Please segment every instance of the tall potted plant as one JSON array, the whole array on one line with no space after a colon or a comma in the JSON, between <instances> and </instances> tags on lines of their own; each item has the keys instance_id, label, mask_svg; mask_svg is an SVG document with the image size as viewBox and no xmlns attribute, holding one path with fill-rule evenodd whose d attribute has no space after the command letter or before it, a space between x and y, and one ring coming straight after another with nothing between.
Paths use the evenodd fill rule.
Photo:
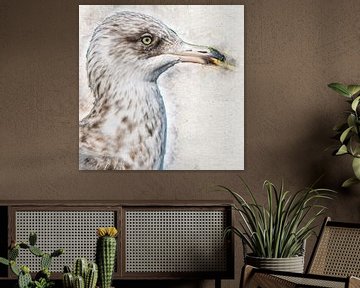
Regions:
<instances>
[{"instance_id":1,"label":"tall potted plant","mask_svg":"<svg viewBox=\"0 0 360 288\"><path fill-rule=\"evenodd\" d=\"M343 182L342 186L345 187L360 183L360 109L359 105L360 99L360 85L346 85L339 83L332 83L327 86L332 89L342 96L346 97L347 102L350 104L350 108L347 112L347 117L346 122L340 124L334 127L334 130L337 132L336 137L339 141L339 144L333 154L337 156L346 155L350 155L352 158L352 165L354 176L350 178Z\"/></svg>"},{"instance_id":2,"label":"tall potted plant","mask_svg":"<svg viewBox=\"0 0 360 288\"><path fill-rule=\"evenodd\" d=\"M264 188L267 194L267 202L265 206L260 204L256 199L253 193L242 179L246 191L252 201L247 201L240 194L225 186L220 186L221 189L230 193L234 198L236 203L232 206L240 216L239 227L232 226L226 229L226 233L232 232L243 240L244 247L249 248L244 250L245 263L256 267L274 270L283 271L298 272L302 273L304 268L304 246L305 242L314 232L316 219L324 213L326 207L318 204L318 200L325 199L331 199L331 195L334 191L327 189L323 189L305 188L295 193L284 190L283 182L279 189L267 179L264 183ZM246 252L250 249L250 253Z\"/></svg>"}]
</instances>

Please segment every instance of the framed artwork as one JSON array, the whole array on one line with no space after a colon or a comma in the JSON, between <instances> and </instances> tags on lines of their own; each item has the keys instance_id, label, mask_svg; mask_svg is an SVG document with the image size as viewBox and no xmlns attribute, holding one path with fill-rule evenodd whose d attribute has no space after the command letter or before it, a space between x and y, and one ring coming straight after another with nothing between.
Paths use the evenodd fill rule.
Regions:
<instances>
[{"instance_id":1,"label":"framed artwork","mask_svg":"<svg viewBox=\"0 0 360 288\"><path fill-rule=\"evenodd\" d=\"M238 5L79 5L79 170L244 170L244 6Z\"/></svg>"}]
</instances>

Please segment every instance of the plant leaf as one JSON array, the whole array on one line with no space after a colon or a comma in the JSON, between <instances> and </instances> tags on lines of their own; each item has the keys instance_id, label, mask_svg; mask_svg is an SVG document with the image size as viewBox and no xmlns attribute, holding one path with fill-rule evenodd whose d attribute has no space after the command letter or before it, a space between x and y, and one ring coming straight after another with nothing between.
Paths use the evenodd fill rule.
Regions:
<instances>
[{"instance_id":1,"label":"plant leaf","mask_svg":"<svg viewBox=\"0 0 360 288\"><path fill-rule=\"evenodd\" d=\"M352 130L353 126L349 127L341 134L340 139L341 143L345 143L343 142L347 139L346 138L351 130Z\"/></svg>"},{"instance_id":2,"label":"plant leaf","mask_svg":"<svg viewBox=\"0 0 360 288\"><path fill-rule=\"evenodd\" d=\"M332 84L328 84L328 87L332 89L343 96L350 98L351 97L351 93L348 91L347 86L344 85L340 83L330 83Z\"/></svg>"},{"instance_id":3,"label":"plant leaf","mask_svg":"<svg viewBox=\"0 0 360 288\"><path fill-rule=\"evenodd\" d=\"M255 197L250 188L241 176L239 176L239 177L246 189L246 190L251 197L253 202L257 205L258 205L258 204Z\"/></svg>"},{"instance_id":4,"label":"plant leaf","mask_svg":"<svg viewBox=\"0 0 360 288\"><path fill-rule=\"evenodd\" d=\"M29 243L31 246L35 246L37 241L37 234L35 232L31 232L29 236Z\"/></svg>"},{"instance_id":5,"label":"plant leaf","mask_svg":"<svg viewBox=\"0 0 360 288\"><path fill-rule=\"evenodd\" d=\"M349 85L348 84L347 89L351 96L353 96L357 94L358 93L360 93L360 85Z\"/></svg>"},{"instance_id":6,"label":"plant leaf","mask_svg":"<svg viewBox=\"0 0 360 288\"><path fill-rule=\"evenodd\" d=\"M354 173L356 177L356 178L360 180L360 158L354 157L353 161L352 162L352 166Z\"/></svg>"},{"instance_id":7,"label":"plant leaf","mask_svg":"<svg viewBox=\"0 0 360 288\"><path fill-rule=\"evenodd\" d=\"M343 182L342 187L347 188L353 185L358 184L360 183L360 180L355 177L351 177L353 178L350 178Z\"/></svg>"},{"instance_id":8,"label":"plant leaf","mask_svg":"<svg viewBox=\"0 0 360 288\"><path fill-rule=\"evenodd\" d=\"M9 260L5 258L1 257L0 258L0 263L5 265L9 265Z\"/></svg>"},{"instance_id":9,"label":"plant leaf","mask_svg":"<svg viewBox=\"0 0 360 288\"><path fill-rule=\"evenodd\" d=\"M353 135L352 137L351 135L348 145L350 149L351 147L351 154L355 157L359 157L360 155L360 140L358 136L357 135Z\"/></svg>"},{"instance_id":10,"label":"plant leaf","mask_svg":"<svg viewBox=\"0 0 360 288\"><path fill-rule=\"evenodd\" d=\"M342 145L338 150L336 153L336 155L343 155L348 153L348 149L347 149L346 145Z\"/></svg>"},{"instance_id":11,"label":"plant leaf","mask_svg":"<svg viewBox=\"0 0 360 288\"><path fill-rule=\"evenodd\" d=\"M352 102L351 107L353 111L356 111L358 104L359 104L360 96L356 97Z\"/></svg>"},{"instance_id":12,"label":"plant leaf","mask_svg":"<svg viewBox=\"0 0 360 288\"><path fill-rule=\"evenodd\" d=\"M356 116L352 113L350 113L347 119L347 123L349 127L352 126L356 126Z\"/></svg>"},{"instance_id":13,"label":"plant leaf","mask_svg":"<svg viewBox=\"0 0 360 288\"><path fill-rule=\"evenodd\" d=\"M10 261L10 267L13 273L18 276L19 275L21 271L19 267L17 266L15 261Z\"/></svg>"}]
</instances>

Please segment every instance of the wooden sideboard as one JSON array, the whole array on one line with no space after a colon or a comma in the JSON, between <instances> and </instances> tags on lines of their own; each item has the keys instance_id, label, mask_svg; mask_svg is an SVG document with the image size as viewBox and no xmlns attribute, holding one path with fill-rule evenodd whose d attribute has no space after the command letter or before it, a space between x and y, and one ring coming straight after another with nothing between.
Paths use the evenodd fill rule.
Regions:
<instances>
[{"instance_id":1,"label":"wooden sideboard","mask_svg":"<svg viewBox=\"0 0 360 288\"><path fill-rule=\"evenodd\" d=\"M223 239L223 230L232 224L233 214L230 203L225 203L220 201L152 202L126 201L128 202L106 201L9 201L0 203L0 256L7 256L7 248L12 241L26 241L29 231L36 231L38 235L38 245L43 249L65 248L65 254L54 260L51 267L53 279L60 279L63 265L71 265L75 258L82 256L94 261L96 237L96 227L103 226L115 226L119 229L117 258L114 276L114 281L139 280L212 279L216 280L216 286L220 286L220 279L234 279L234 241L233 236ZM0 264L0 279L5 285L15 277L6 266ZM30 265L31 270L37 270L36 258L32 256L21 255L20 260Z\"/></svg>"}]
</instances>

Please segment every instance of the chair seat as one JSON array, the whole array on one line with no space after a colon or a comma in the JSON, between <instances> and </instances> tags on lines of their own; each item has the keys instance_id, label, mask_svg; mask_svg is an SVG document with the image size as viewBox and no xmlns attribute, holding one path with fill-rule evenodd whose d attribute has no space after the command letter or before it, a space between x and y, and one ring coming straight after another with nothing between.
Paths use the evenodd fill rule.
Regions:
<instances>
[{"instance_id":1,"label":"chair seat","mask_svg":"<svg viewBox=\"0 0 360 288\"><path fill-rule=\"evenodd\" d=\"M318 287L327 288L339 288L356 287L360 287L360 279L356 277L339 277L329 276L310 274L303 274L288 272L273 271L264 269L260 269L247 265L244 268L243 273L245 277L243 287L250 288L271 288L275 287L290 288Z\"/></svg>"},{"instance_id":2,"label":"chair seat","mask_svg":"<svg viewBox=\"0 0 360 288\"><path fill-rule=\"evenodd\" d=\"M277 277L293 283L297 285L296 287L308 286L315 287L339 288L345 288L347 279L346 278L340 279L339 280L333 277L328 277L331 279L322 279L314 277L310 278L309 279L309 275L304 275L304 278L296 276L284 276L278 275ZM313 275L316 276L318 275Z\"/></svg>"}]
</instances>

